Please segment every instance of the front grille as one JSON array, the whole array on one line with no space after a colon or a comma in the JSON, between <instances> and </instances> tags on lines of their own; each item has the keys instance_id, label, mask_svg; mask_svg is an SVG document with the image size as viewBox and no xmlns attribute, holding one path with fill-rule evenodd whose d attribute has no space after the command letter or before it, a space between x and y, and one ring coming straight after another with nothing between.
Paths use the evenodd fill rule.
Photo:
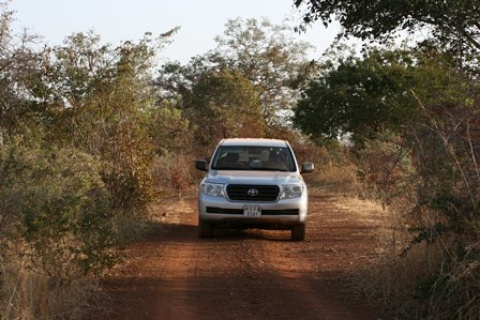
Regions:
<instances>
[{"instance_id":1,"label":"front grille","mask_svg":"<svg viewBox=\"0 0 480 320\"><path fill-rule=\"evenodd\" d=\"M251 201L276 201L278 197L280 189L278 185L245 185L231 184L227 186L227 195L230 200Z\"/></svg>"}]
</instances>

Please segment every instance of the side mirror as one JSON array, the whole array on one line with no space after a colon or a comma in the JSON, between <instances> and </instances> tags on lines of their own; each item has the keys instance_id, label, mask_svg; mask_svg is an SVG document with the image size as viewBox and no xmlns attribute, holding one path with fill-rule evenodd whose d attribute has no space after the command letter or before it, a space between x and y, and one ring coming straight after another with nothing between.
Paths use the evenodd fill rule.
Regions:
<instances>
[{"instance_id":1,"label":"side mirror","mask_svg":"<svg viewBox=\"0 0 480 320\"><path fill-rule=\"evenodd\" d=\"M196 169L203 171L208 171L207 164L206 160L202 159L199 159L198 161L197 159L195 165Z\"/></svg>"},{"instance_id":2,"label":"side mirror","mask_svg":"<svg viewBox=\"0 0 480 320\"><path fill-rule=\"evenodd\" d=\"M305 162L301 164L301 172L299 173L308 173L313 171L314 169L314 164L310 162Z\"/></svg>"}]
</instances>

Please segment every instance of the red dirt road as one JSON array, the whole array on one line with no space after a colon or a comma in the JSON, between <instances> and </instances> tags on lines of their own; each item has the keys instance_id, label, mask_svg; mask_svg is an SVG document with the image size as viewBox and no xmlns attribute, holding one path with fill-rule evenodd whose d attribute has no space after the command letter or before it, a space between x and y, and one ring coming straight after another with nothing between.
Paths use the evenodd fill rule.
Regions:
<instances>
[{"instance_id":1,"label":"red dirt road","mask_svg":"<svg viewBox=\"0 0 480 320\"><path fill-rule=\"evenodd\" d=\"M92 311L88 319L148 319L189 320L244 319L255 320L308 319L331 320L344 319L361 320L394 319L361 298L354 299L345 289L344 275L350 270L369 263L374 256L375 242L375 228L379 226L383 212L367 207L360 202L347 204L344 198L313 189L310 194L310 207L306 241L300 242L290 242L290 232L253 230L241 231L218 231L213 239L198 239L196 233L197 216L195 198L163 202L156 213L158 225L150 235L125 250L126 261L104 280L104 289L109 297L102 310Z\"/></svg>"}]
</instances>

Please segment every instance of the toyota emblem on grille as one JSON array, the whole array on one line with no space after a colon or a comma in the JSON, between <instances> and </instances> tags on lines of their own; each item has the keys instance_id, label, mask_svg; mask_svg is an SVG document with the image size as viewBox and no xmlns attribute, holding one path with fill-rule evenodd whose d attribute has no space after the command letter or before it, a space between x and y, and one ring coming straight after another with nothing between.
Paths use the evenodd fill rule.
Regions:
<instances>
[{"instance_id":1,"label":"toyota emblem on grille","mask_svg":"<svg viewBox=\"0 0 480 320\"><path fill-rule=\"evenodd\" d=\"M257 189L253 188L252 188L248 190L247 193L249 196L254 197L258 195L259 193Z\"/></svg>"}]
</instances>

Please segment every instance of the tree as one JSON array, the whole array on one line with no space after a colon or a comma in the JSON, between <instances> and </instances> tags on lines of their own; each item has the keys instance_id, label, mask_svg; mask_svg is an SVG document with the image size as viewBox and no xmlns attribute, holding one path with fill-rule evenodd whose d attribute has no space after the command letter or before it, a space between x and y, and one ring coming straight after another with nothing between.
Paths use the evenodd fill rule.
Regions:
<instances>
[{"instance_id":1,"label":"tree","mask_svg":"<svg viewBox=\"0 0 480 320\"><path fill-rule=\"evenodd\" d=\"M269 20L264 18L260 20L252 19L245 20L238 18L227 22L223 36L216 36L217 47L213 50L218 56L222 56L229 64L230 68L241 70L248 79L256 86L265 116L269 124L277 124L285 122L285 111L291 111L297 98L296 91L291 88L291 83L300 73L305 71L304 66L308 64L306 56L308 50L313 47L309 44L295 39L291 34L293 28L286 24L273 25Z\"/></svg>"},{"instance_id":2,"label":"tree","mask_svg":"<svg viewBox=\"0 0 480 320\"><path fill-rule=\"evenodd\" d=\"M192 92L184 97L188 115L198 127L197 134L198 141L202 141L204 146L216 144L217 140L224 138L245 136L252 137L259 137L265 134L265 120L262 114L261 106L256 93L256 89L249 80L241 72L237 72L226 69L219 72L213 71L205 73L201 79L193 85Z\"/></svg>"},{"instance_id":3,"label":"tree","mask_svg":"<svg viewBox=\"0 0 480 320\"><path fill-rule=\"evenodd\" d=\"M421 28L428 28L433 38L461 55L466 48L471 48L478 52L480 48L480 8L477 0L446 0L442 1L430 0L421 1L389 0L380 0L376 1L368 0L294 0L295 5L300 8L307 8L304 12L304 23L303 28L314 21L321 20L326 27L332 23L334 17L340 23L342 30L339 36L347 36L351 35L365 40L370 39L385 39L391 36L397 31L415 32Z\"/></svg>"},{"instance_id":4,"label":"tree","mask_svg":"<svg viewBox=\"0 0 480 320\"><path fill-rule=\"evenodd\" d=\"M392 52L375 49L369 52L365 52L363 57L349 56L338 61L328 61L323 66L323 70L318 78L310 81L302 93L293 118L294 125L314 137L326 137L334 139L347 135L351 135L352 140L358 142L374 138L376 134L380 133L388 129L400 131L405 123L414 119L417 109L408 90L415 85L413 70L414 59L409 52L401 51Z\"/></svg>"},{"instance_id":5,"label":"tree","mask_svg":"<svg viewBox=\"0 0 480 320\"><path fill-rule=\"evenodd\" d=\"M12 133L20 121L34 121L32 115L32 106L29 102L29 87L40 81L43 70L41 67L42 58L41 53L34 51L30 46L36 38L25 33L20 35L14 35L11 30L11 26L13 19L13 13L9 11L7 3L0 3L0 71L1 75L0 84L0 148L2 147L4 138L8 133Z\"/></svg>"},{"instance_id":6,"label":"tree","mask_svg":"<svg viewBox=\"0 0 480 320\"><path fill-rule=\"evenodd\" d=\"M292 81L296 79L299 73L305 72L306 58L306 53L310 46L303 42L295 40L291 34L292 28L286 25L273 25L266 19L259 21L254 19L244 20L239 18L227 22L223 36L216 37L217 47L213 50L202 56L193 57L189 64L183 66L178 63L169 63L163 66L155 83L156 87L163 92L165 98L172 98L176 99L183 109L185 101L185 97L189 95L195 85L213 73L220 74L228 69L232 74L236 74L238 79L249 80L253 90L248 90L260 101L262 109L262 115L259 119L263 120L269 125L275 125L284 124L286 118L285 114L294 107L298 92L291 88ZM174 98L180 96L180 99Z\"/></svg>"},{"instance_id":7,"label":"tree","mask_svg":"<svg viewBox=\"0 0 480 320\"><path fill-rule=\"evenodd\" d=\"M154 158L153 141L150 135L149 125L151 110L155 104L155 97L150 88L151 74L155 53L155 43L150 34L146 34L139 42L125 41L115 48L101 43L99 36L90 32L74 34L66 39L63 46L59 46L46 51L43 58L45 71L40 84L31 89L32 102L41 105L44 111L43 124L48 127L51 141L72 146L102 160L103 167L102 176L109 190L116 198L115 204L126 209L145 204L154 192L151 176L151 164ZM161 45L165 39L162 35L159 40Z\"/></svg>"},{"instance_id":8,"label":"tree","mask_svg":"<svg viewBox=\"0 0 480 320\"><path fill-rule=\"evenodd\" d=\"M417 248L416 244L424 243L428 256L437 243L442 252L435 253L436 258L427 260L428 273L416 284L417 290L408 293L419 298L427 318L479 318L478 300L471 295L479 287L478 270L469 269L473 265L478 265L478 244L480 208L480 168L478 164L480 135L480 89L478 85L479 67L480 9L478 0L411 1L401 0L358 1L354 0L295 0L296 6L307 5L303 23L308 24L317 19L329 26L334 16L343 28L339 36L353 36L368 40L385 41L399 30L412 32L427 26L431 32L419 45L401 59L371 60L371 54L360 59L341 60L307 87L296 115L299 126L314 135L333 135L338 132L350 131L356 139L363 138L365 142L357 153L360 171L367 182L373 182L377 194L391 201L393 196L413 205L404 217L411 227L412 238L403 256ZM383 125L384 133L369 136L368 132L375 132L377 120ZM379 85L373 90L368 90L367 84L374 78ZM386 57L395 54L385 51L380 56Z\"/></svg>"}]
</instances>

